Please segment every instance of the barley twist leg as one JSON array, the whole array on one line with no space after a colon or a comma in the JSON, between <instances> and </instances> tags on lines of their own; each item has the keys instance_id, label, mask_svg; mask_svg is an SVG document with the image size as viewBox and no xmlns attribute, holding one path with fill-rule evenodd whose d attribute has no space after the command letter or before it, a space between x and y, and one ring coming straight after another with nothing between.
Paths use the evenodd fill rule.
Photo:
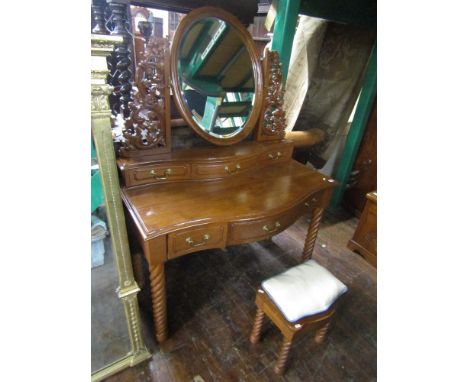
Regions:
<instances>
[{"instance_id":1,"label":"barley twist leg","mask_svg":"<svg viewBox=\"0 0 468 382\"><path fill-rule=\"evenodd\" d=\"M165 277L164 270L164 262L150 268L150 277L154 324L157 342L164 342L167 338L167 328L166 305Z\"/></svg>"},{"instance_id":2,"label":"barley twist leg","mask_svg":"<svg viewBox=\"0 0 468 382\"><path fill-rule=\"evenodd\" d=\"M279 357L276 364L274 368L274 372L278 375L280 375L284 374L285 368L286 363L288 359L289 353L291 347L292 341L285 338L284 337L282 346Z\"/></svg>"},{"instance_id":3,"label":"barley twist leg","mask_svg":"<svg viewBox=\"0 0 468 382\"><path fill-rule=\"evenodd\" d=\"M313 212L311 221L308 230L306 238L303 252L302 261L308 261L312 256L313 251L317 236L319 226L323 213L323 208L316 208Z\"/></svg>"},{"instance_id":4,"label":"barley twist leg","mask_svg":"<svg viewBox=\"0 0 468 382\"><path fill-rule=\"evenodd\" d=\"M258 343L260 336L263 322L265 313L259 308L257 308L257 310L253 328L251 334L250 338L250 342L254 344Z\"/></svg>"},{"instance_id":5,"label":"barley twist leg","mask_svg":"<svg viewBox=\"0 0 468 382\"><path fill-rule=\"evenodd\" d=\"M319 344L323 343L330 326L330 321L329 321L324 325L316 332L315 337L315 342Z\"/></svg>"}]
</instances>

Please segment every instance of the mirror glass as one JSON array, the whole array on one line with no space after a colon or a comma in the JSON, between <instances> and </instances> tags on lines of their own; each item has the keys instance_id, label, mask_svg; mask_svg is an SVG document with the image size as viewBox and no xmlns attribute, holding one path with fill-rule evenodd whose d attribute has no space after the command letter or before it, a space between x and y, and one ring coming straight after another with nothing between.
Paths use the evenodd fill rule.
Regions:
<instances>
[{"instance_id":1,"label":"mirror glass","mask_svg":"<svg viewBox=\"0 0 468 382\"><path fill-rule=\"evenodd\" d=\"M230 138L242 131L252 111L255 95L255 80L253 70L253 62L239 32L227 22L215 17L207 17L196 21L188 28L182 37L178 52L177 73L182 93L183 99L195 122L203 131L216 138Z\"/></svg>"}]
</instances>

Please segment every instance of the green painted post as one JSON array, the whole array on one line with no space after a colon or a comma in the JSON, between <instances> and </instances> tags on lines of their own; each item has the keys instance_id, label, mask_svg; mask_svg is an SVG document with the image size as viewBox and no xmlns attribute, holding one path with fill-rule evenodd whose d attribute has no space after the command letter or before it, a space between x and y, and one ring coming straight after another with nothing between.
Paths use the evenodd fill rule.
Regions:
<instances>
[{"instance_id":1,"label":"green painted post","mask_svg":"<svg viewBox=\"0 0 468 382\"><path fill-rule=\"evenodd\" d=\"M374 45L368 61L365 78L355 113L347 138L344 150L336 173L334 177L340 184L334 191L330 204L333 207L338 207L342 200L350 174L367 124L368 120L377 92L377 47Z\"/></svg>"},{"instance_id":2,"label":"green painted post","mask_svg":"<svg viewBox=\"0 0 468 382\"><path fill-rule=\"evenodd\" d=\"M301 1L299 0L277 0L278 7L274 27L272 42L272 50L278 51L280 61L282 64L282 68L283 82L286 82L292 48Z\"/></svg>"}]
</instances>

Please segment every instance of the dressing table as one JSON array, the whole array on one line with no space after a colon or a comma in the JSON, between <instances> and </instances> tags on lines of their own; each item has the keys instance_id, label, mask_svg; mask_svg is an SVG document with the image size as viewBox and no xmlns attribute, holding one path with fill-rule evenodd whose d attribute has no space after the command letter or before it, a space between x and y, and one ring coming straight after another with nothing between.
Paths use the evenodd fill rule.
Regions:
<instances>
[{"instance_id":1,"label":"dressing table","mask_svg":"<svg viewBox=\"0 0 468 382\"><path fill-rule=\"evenodd\" d=\"M328 203L335 181L297 162L292 159L293 143L284 139L283 87L278 53L266 50L262 59L258 57L250 34L234 16L218 8L204 7L193 11L182 19L170 47L168 40L152 38L147 42L144 55L136 70L134 100L130 105L131 112L123 130L124 141L119 150L118 165L121 177L121 195L127 212L127 224L143 250L149 271L156 339L161 342L167 338L167 326L164 265L166 261L198 251L252 242L269 238L287 228L305 213L310 214L311 220L304 246L303 259L310 260L323 211ZM207 144L201 147L175 149L171 146L171 92L178 110L185 121Z\"/></svg>"}]
</instances>

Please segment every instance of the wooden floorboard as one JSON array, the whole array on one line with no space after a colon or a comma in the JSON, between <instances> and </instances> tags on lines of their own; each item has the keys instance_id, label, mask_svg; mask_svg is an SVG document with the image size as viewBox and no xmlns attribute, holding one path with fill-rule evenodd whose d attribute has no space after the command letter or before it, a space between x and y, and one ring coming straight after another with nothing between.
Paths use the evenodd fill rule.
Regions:
<instances>
[{"instance_id":1,"label":"wooden floorboard","mask_svg":"<svg viewBox=\"0 0 468 382\"><path fill-rule=\"evenodd\" d=\"M148 292L141 292L142 312L146 341L153 355L150 360L109 378L110 382L183 381L207 382L212 381L375 381L377 373L376 366L377 336L376 319L376 270L361 257L346 248L347 241L352 237L358 221L342 211L332 213L327 210L320 229L313 257L343 281L349 288L333 327L324 343L320 345L315 344L312 333L306 334L295 342L291 351L289 366L283 377L277 377L272 370L279 351L282 337L276 328L266 319L262 340L255 347L248 342L255 312L255 292L261 281L299 264L308 223L306 216L271 240L231 247L224 250L210 250L181 257L166 263L167 296L168 302L169 338L163 345L157 345L152 338Z\"/></svg>"}]
</instances>

